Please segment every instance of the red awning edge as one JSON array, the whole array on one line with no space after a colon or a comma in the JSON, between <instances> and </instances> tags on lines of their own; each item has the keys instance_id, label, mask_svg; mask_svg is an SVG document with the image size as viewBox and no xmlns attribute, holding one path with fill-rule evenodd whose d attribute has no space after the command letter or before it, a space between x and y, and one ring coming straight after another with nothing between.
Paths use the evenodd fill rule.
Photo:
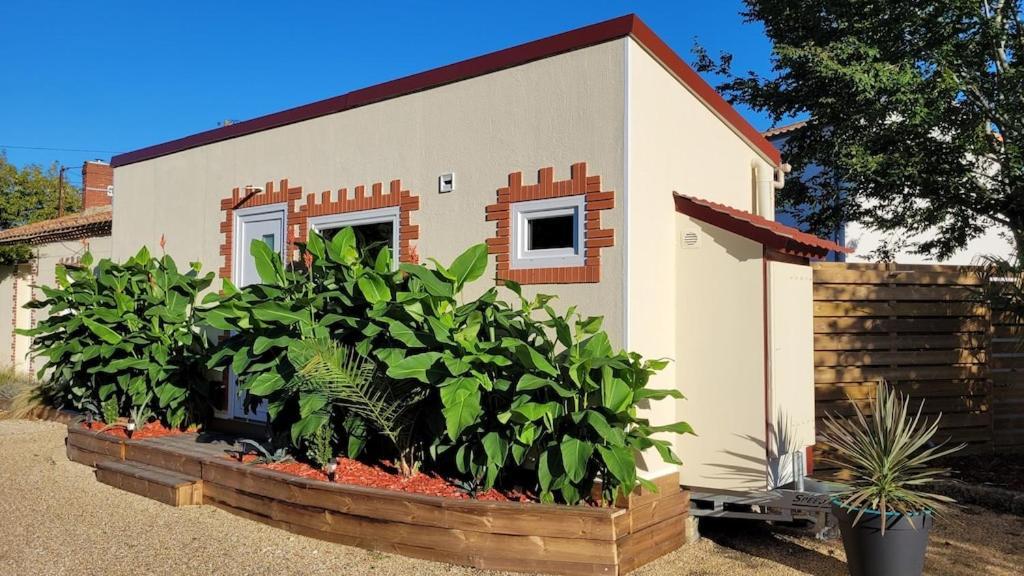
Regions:
<instances>
[{"instance_id":1,"label":"red awning edge","mask_svg":"<svg viewBox=\"0 0 1024 576\"><path fill-rule=\"evenodd\" d=\"M853 253L852 249L748 212L725 205L673 192L676 211L759 243L770 249L805 258L821 259L826 257L829 251L844 253Z\"/></svg>"}]
</instances>

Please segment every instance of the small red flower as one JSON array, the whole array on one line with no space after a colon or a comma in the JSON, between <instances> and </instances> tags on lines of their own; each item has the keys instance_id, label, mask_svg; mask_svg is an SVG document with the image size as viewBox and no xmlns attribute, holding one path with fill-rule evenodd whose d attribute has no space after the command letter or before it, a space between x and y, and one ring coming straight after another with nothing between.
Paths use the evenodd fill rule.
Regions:
<instances>
[{"instance_id":1,"label":"small red flower","mask_svg":"<svg viewBox=\"0 0 1024 576\"><path fill-rule=\"evenodd\" d=\"M307 269L311 269L312 267L313 260L313 256L310 252L305 252L303 256L304 262Z\"/></svg>"},{"instance_id":2,"label":"small red flower","mask_svg":"<svg viewBox=\"0 0 1024 576\"><path fill-rule=\"evenodd\" d=\"M166 243L165 235L163 234L162 233L161 238L159 244L162 251L164 250Z\"/></svg>"}]
</instances>

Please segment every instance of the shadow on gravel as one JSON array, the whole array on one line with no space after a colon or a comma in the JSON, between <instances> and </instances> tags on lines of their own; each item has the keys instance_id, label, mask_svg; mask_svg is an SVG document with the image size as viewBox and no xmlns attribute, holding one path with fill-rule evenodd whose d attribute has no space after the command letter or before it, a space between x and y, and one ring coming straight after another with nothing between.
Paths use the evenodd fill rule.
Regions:
<instances>
[{"instance_id":1,"label":"shadow on gravel","mask_svg":"<svg viewBox=\"0 0 1024 576\"><path fill-rule=\"evenodd\" d=\"M846 563L835 557L806 548L780 537L765 522L731 519L701 518L699 530L702 536L721 546L746 554L767 559L813 576L848 576Z\"/></svg>"}]
</instances>

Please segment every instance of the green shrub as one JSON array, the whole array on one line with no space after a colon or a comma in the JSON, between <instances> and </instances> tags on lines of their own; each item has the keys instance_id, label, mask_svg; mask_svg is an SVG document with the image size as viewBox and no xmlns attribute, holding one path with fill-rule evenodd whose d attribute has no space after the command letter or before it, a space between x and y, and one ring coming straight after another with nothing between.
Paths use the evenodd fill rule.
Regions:
<instances>
[{"instance_id":1,"label":"green shrub","mask_svg":"<svg viewBox=\"0 0 1024 576\"><path fill-rule=\"evenodd\" d=\"M655 427L636 416L638 402L681 396L676 390L648 390L648 378L665 364L661 361L645 361L636 353L614 352L598 317L582 317L572 309L561 315L550 305L551 297L523 298L517 285L507 282L515 303L502 302L495 287L468 301L462 293L465 286L481 277L487 265L487 246L475 245L446 267L435 261L432 268L404 263L393 272L389 250L361 255L352 229L343 229L328 243L313 231L303 249L305 268L285 267L276 254L257 240L251 248L263 283L238 289L227 282L222 296L211 295L202 317L212 326L234 333L214 355L210 365L233 369L250 405L267 400L274 429L288 429L295 449L310 441L322 448L324 423L333 425L339 450L354 458L368 447L366 440L389 434L353 405L329 400L323 392L303 391L297 382L310 384L310 356L295 352L323 339L350 346L373 361L416 405L403 429L408 445L391 441L379 457L396 458L411 468L424 459L443 473L463 477L473 489L519 485L536 490L543 500L574 503L590 495L594 480L600 476L606 500L643 482L637 477L635 459L638 451L654 447L666 461L678 463L668 441L653 434L692 432L686 423Z\"/></svg>"},{"instance_id":2,"label":"green shrub","mask_svg":"<svg viewBox=\"0 0 1024 576\"><path fill-rule=\"evenodd\" d=\"M48 310L48 315L35 329L18 331L33 337L31 352L47 359L37 376L47 380L62 404L100 416L109 423L135 409L138 414L149 408L166 425L177 427L202 421L211 411L211 389L206 377L207 340L195 322L194 305L198 293L210 286L214 274L200 275L198 263L182 274L169 256L154 259L145 248L121 265L104 258L91 270L92 255L84 255L81 267L57 267L57 287L41 287L45 299L31 301L26 307Z\"/></svg>"}]
</instances>

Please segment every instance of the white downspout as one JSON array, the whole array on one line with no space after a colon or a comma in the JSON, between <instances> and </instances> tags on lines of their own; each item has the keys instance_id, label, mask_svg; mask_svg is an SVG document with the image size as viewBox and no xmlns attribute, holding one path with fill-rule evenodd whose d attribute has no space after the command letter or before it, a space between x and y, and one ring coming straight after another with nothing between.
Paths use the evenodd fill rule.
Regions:
<instances>
[{"instance_id":1,"label":"white downspout","mask_svg":"<svg viewBox=\"0 0 1024 576\"><path fill-rule=\"evenodd\" d=\"M754 208L756 214L770 220L774 220L774 176L773 171L760 162L755 161L756 185L756 205Z\"/></svg>"}]
</instances>

